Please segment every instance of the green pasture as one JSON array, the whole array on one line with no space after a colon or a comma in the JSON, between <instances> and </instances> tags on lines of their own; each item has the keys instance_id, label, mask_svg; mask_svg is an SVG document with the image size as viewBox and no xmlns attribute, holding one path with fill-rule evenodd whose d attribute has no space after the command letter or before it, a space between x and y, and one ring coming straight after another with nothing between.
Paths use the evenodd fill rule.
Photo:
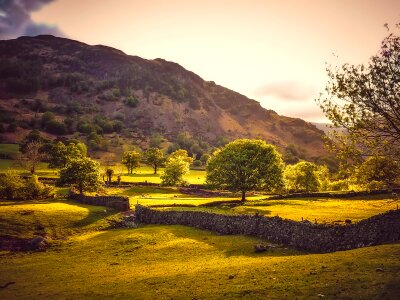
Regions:
<instances>
[{"instance_id":1,"label":"green pasture","mask_svg":"<svg viewBox=\"0 0 400 300\"><path fill-rule=\"evenodd\" d=\"M126 182L140 182L157 183L157 184L161 183L160 176L164 173L164 168L159 168L156 175L152 168L147 166L141 166L134 170L133 174L127 174L125 168L121 177L121 181ZM191 184L205 184L205 170L190 170L190 173L188 175L184 176L184 180Z\"/></svg>"},{"instance_id":2,"label":"green pasture","mask_svg":"<svg viewBox=\"0 0 400 300\"><path fill-rule=\"evenodd\" d=\"M344 224L345 219L350 219L353 223L393 209L400 207L400 200L393 201L390 196L387 195L378 199L365 197L364 199L347 199L316 198L300 199L268 200L253 200L251 199L242 205L225 205L214 207L169 207L161 209L174 210L186 210L203 211L227 214L257 214L271 217L278 216L285 219L289 219L297 221L306 220L319 223L331 223Z\"/></svg>"},{"instance_id":3,"label":"green pasture","mask_svg":"<svg viewBox=\"0 0 400 300\"><path fill-rule=\"evenodd\" d=\"M223 236L199 229L182 226L169 226L143 225L135 229L106 229L121 215L104 207L83 205L70 201L56 199L46 201L0 202L0 236L8 236L30 238L40 233L46 233L52 244L45 252L0 252L0 286L14 282L0 291L1 299L84 299L103 298L120 299L295 299L317 299L322 297L329 299L396 299L400 292L400 243L326 254L309 254L278 245L263 253L254 253L253 245L267 241L245 236ZM141 187L124 191L129 196L144 192L169 196L177 194L177 189ZM377 204L386 199L358 200ZM260 200L253 200L248 203L258 204ZM310 202L308 207L319 202Z\"/></svg>"},{"instance_id":4,"label":"green pasture","mask_svg":"<svg viewBox=\"0 0 400 300\"><path fill-rule=\"evenodd\" d=\"M17 155L19 152L19 145L17 144L0 144L0 154L5 155Z\"/></svg>"}]
</instances>

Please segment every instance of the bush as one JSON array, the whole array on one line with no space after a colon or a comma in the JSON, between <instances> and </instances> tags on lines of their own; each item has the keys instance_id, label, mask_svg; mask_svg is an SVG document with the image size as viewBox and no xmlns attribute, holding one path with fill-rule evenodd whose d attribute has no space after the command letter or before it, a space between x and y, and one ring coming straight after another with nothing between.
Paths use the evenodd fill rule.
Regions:
<instances>
[{"instance_id":1,"label":"bush","mask_svg":"<svg viewBox=\"0 0 400 300\"><path fill-rule=\"evenodd\" d=\"M54 189L51 187L39 182L38 177L35 175L24 181L14 170L8 170L0 179L0 199L16 200L43 199L55 196L54 195Z\"/></svg>"},{"instance_id":2,"label":"bush","mask_svg":"<svg viewBox=\"0 0 400 300\"><path fill-rule=\"evenodd\" d=\"M201 167L202 165L202 161L200 160L196 160L193 162L193 166L197 167Z\"/></svg>"}]
</instances>

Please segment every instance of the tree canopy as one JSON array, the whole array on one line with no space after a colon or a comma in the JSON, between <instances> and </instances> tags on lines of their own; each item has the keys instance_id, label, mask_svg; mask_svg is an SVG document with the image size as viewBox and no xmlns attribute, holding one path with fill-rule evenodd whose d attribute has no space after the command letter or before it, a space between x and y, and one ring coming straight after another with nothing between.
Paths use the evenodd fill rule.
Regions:
<instances>
[{"instance_id":1,"label":"tree canopy","mask_svg":"<svg viewBox=\"0 0 400 300\"><path fill-rule=\"evenodd\" d=\"M162 184L168 186L173 186L180 185L184 183L183 176L189 173L189 169L190 165L193 161L193 158L189 157L186 150L179 149L171 154L167 159L165 168L164 172L161 176Z\"/></svg>"},{"instance_id":2,"label":"tree canopy","mask_svg":"<svg viewBox=\"0 0 400 300\"><path fill-rule=\"evenodd\" d=\"M82 143L70 143L66 146L63 142L59 141L48 150L49 156L49 168L64 168L67 164L69 160L74 159L78 159L86 156L87 152L86 146Z\"/></svg>"},{"instance_id":3,"label":"tree canopy","mask_svg":"<svg viewBox=\"0 0 400 300\"><path fill-rule=\"evenodd\" d=\"M321 186L320 180L319 179L320 167L310 162L302 161L294 165L287 165L284 171L284 177L286 189L290 191L299 191L314 192L319 190Z\"/></svg>"},{"instance_id":4,"label":"tree canopy","mask_svg":"<svg viewBox=\"0 0 400 300\"><path fill-rule=\"evenodd\" d=\"M60 184L73 184L78 189L81 194L86 191L90 192L97 191L101 187L100 172L100 168L99 163L87 157L77 159L73 159L68 162L65 168L60 171Z\"/></svg>"},{"instance_id":5,"label":"tree canopy","mask_svg":"<svg viewBox=\"0 0 400 300\"><path fill-rule=\"evenodd\" d=\"M144 154L145 159L147 164L153 167L154 171L154 174L157 174L157 170L163 163L165 159L164 160L164 155L162 151L158 148L149 148Z\"/></svg>"},{"instance_id":6,"label":"tree canopy","mask_svg":"<svg viewBox=\"0 0 400 300\"><path fill-rule=\"evenodd\" d=\"M245 195L246 191L259 190L269 191L279 188L283 186L283 162L281 156L273 145L267 144L265 141L259 140L240 139L228 144L220 150L216 150L208 161L206 169L207 175L206 181L210 186L225 189L236 192L239 191L242 193L242 201L246 200Z\"/></svg>"},{"instance_id":7,"label":"tree canopy","mask_svg":"<svg viewBox=\"0 0 400 300\"><path fill-rule=\"evenodd\" d=\"M345 131L336 131L331 137L333 141L332 149L338 153L341 158L362 161L362 157L374 155L390 156L398 159L400 152L400 36L391 32L382 42L379 52L368 61L367 65L359 65L345 64L337 68L328 67L329 80L326 87L326 92L321 95L318 101L325 114L332 122L335 127L343 128Z\"/></svg>"},{"instance_id":8,"label":"tree canopy","mask_svg":"<svg viewBox=\"0 0 400 300\"><path fill-rule=\"evenodd\" d=\"M129 174L132 174L134 169L139 166L140 158L141 156L139 152L132 150L134 151L130 151L124 152L122 159L122 164L124 164L125 165L127 169Z\"/></svg>"}]
</instances>

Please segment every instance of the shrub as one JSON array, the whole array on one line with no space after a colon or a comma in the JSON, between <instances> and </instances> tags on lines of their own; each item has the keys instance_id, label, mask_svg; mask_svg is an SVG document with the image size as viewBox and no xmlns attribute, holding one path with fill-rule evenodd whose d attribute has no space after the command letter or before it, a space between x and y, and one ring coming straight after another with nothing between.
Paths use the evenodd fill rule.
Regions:
<instances>
[{"instance_id":1,"label":"shrub","mask_svg":"<svg viewBox=\"0 0 400 300\"><path fill-rule=\"evenodd\" d=\"M0 198L5 199L13 200L17 200L42 199L52 197L54 196L54 189L51 187L40 182L39 181L37 176L35 175L24 181L14 170L8 170L0 179Z\"/></svg>"}]
</instances>

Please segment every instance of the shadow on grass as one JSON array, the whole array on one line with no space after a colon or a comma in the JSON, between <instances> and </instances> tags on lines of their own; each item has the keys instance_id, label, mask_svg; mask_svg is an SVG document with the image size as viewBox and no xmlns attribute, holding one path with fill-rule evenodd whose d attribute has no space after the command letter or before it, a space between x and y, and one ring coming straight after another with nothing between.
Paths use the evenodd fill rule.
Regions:
<instances>
[{"instance_id":1,"label":"shadow on grass","mask_svg":"<svg viewBox=\"0 0 400 300\"><path fill-rule=\"evenodd\" d=\"M83 204L70 200L65 203L72 205L83 208L88 209L89 213L86 217L78 221L73 224L73 228L80 228L88 226L102 219L104 219L118 214L120 212L115 209L107 207L99 206L95 206Z\"/></svg>"}]
</instances>

